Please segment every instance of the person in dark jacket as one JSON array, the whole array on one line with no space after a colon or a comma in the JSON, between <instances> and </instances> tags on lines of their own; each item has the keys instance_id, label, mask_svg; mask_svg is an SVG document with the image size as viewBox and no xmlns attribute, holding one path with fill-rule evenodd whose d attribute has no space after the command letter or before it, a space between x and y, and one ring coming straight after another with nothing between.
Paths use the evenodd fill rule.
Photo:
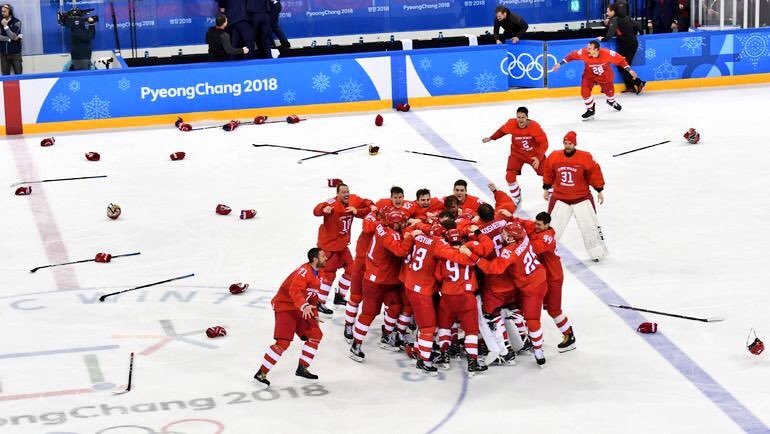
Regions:
<instances>
[{"instance_id":1,"label":"person in dark jacket","mask_svg":"<svg viewBox=\"0 0 770 434\"><path fill-rule=\"evenodd\" d=\"M228 18L221 14L216 17L215 26L210 28L206 35L206 42L208 45L208 52L211 57L216 60L227 60L231 56L242 54L246 54L250 51L248 47L238 48L233 48L230 40L230 36L225 30L228 24Z\"/></svg>"},{"instance_id":2,"label":"person in dark jacket","mask_svg":"<svg viewBox=\"0 0 770 434\"><path fill-rule=\"evenodd\" d=\"M93 17L68 17L64 22L64 26L70 29L71 37L71 60L72 64L70 70L76 71L81 70L88 70L91 68L92 42L95 36L95 21Z\"/></svg>"},{"instance_id":3,"label":"person in dark jacket","mask_svg":"<svg viewBox=\"0 0 770 434\"><path fill-rule=\"evenodd\" d=\"M280 0L271 0L270 10L271 26L272 31L271 40L273 35L278 37L280 44L280 48L290 48L291 45L282 29L279 24L280 14L282 10L282 5Z\"/></svg>"},{"instance_id":4,"label":"person in dark jacket","mask_svg":"<svg viewBox=\"0 0 770 434\"><path fill-rule=\"evenodd\" d=\"M246 0L217 0L221 13L227 17L228 25L227 31L230 33L231 41L233 47L248 47L250 51L253 51L255 46L255 37L253 29L246 12Z\"/></svg>"},{"instance_id":5,"label":"person in dark jacket","mask_svg":"<svg viewBox=\"0 0 770 434\"><path fill-rule=\"evenodd\" d=\"M679 5L678 0L647 0L647 9L649 20L648 25L651 24L653 33L670 33L678 30L679 11Z\"/></svg>"},{"instance_id":6,"label":"person in dark jacket","mask_svg":"<svg viewBox=\"0 0 770 434\"><path fill-rule=\"evenodd\" d=\"M0 21L0 59L2 75L11 75L11 69L16 74L22 74L22 35L21 30L22 26L21 21L14 17L13 12L13 7L9 4L4 4L0 7L2 14Z\"/></svg>"},{"instance_id":7,"label":"person in dark jacket","mask_svg":"<svg viewBox=\"0 0 770 434\"><path fill-rule=\"evenodd\" d=\"M246 0L246 13L254 31L258 52L258 56L264 58L271 58L272 34L269 11L270 11L269 0Z\"/></svg>"},{"instance_id":8,"label":"person in dark jacket","mask_svg":"<svg viewBox=\"0 0 770 434\"><path fill-rule=\"evenodd\" d=\"M621 55L625 58L629 65L631 65L638 48L638 41L636 35L639 29L636 23L621 11L617 4L612 4L607 7L608 27L608 31L606 36L597 38L601 41L608 41L613 38L617 38L617 53ZM626 69L617 66L618 70L622 77L626 87L623 93L634 92L640 94L647 83L636 76L634 79Z\"/></svg>"},{"instance_id":9,"label":"person in dark jacket","mask_svg":"<svg viewBox=\"0 0 770 434\"><path fill-rule=\"evenodd\" d=\"M513 13L506 7L501 5L495 8L496 18L494 23L493 34L497 44L504 43L506 39L511 39L512 43L517 43L528 29L528 23L520 15ZM498 35L500 28L503 28L503 33Z\"/></svg>"}]
</instances>

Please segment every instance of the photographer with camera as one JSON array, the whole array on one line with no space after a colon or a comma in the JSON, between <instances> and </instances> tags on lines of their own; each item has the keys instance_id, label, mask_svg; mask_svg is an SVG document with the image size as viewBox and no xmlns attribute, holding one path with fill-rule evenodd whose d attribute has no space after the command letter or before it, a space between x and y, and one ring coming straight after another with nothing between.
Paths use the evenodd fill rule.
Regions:
<instances>
[{"instance_id":1,"label":"photographer with camera","mask_svg":"<svg viewBox=\"0 0 770 434\"><path fill-rule=\"evenodd\" d=\"M14 74L22 74L22 45L21 22L13 16L13 7L9 4L3 4L0 8L2 15L0 22L0 59L2 75L11 75L11 68Z\"/></svg>"},{"instance_id":2,"label":"photographer with camera","mask_svg":"<svg viewBox=\"0 0 770 434\"><path fill-rule=\"evenodd\" d=\"M71 33L71 53L72 65L70 69L74 71L90 69L91 65L92 45L92 41L95 37L95 24L98 20L98 16L87 16L93 9L84 10L76 8L64 13L59 13L59 23L63 26L69 28Z\"/></svg>"}]
</instances>

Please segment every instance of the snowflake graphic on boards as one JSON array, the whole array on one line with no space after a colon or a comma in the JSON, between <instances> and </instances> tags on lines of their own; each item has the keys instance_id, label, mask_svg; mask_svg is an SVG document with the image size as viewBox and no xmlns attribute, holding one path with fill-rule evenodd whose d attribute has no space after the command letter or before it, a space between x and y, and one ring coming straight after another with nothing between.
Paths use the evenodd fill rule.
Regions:
<instances>
[{"instance_id":1,"label":"snowflake graphic on boards","mask_svg":"<svg viewBox=\"0 0 770 434\"><path fill-rule=\"evenodd\" d=\"M657 54L655 49L653 48L647 48L644 53L646 59L649 60L655 59L656 55Z\"/></svg>"},{"instance_id":2,"label":"snowflake graphic on boards","mask_svg":"<svg viewBox=\"0 0 770 434\"><path fill-rule=\"evenodd\" d=\"M291 103L296 101L296 94L293 90L288 90L282 94L283 100L283 101L287 103Z\"/></svg>"},{"instance_id":3,"label":"snowflake graphic on boards","mask_svg":"<svg viewBox=\"0 0 770 434\"><path fill-rule=\"evenodd\" d=\"M312 77L312 88L319 92L323 92L330 87L330 77L321 72L318 73L318 74Z\"/></svg>"},{"instance_id":4,"label":"snowflake graphic on boards","mask_svg":"<svg viewBox=\"0 0 770 434\"><path fill-rule=\"evenodd\" d=\"M568 79L573 79L576 77L576 73L575 70L571 69L567 71L566 74L565 74Z\"/></svg>"},{"instance_id":5,"label":"snowflake graphic on boards","mask_svg":"<svg viewBox=\"0 0 770 434\"><path fill-rule=\"evenodd\" d=\"M71 80L73 81L70 81L68 86L70 91L73 92L78 92L80 89L80 82L76 80Z\"/></svg>"},{"instance_id":6,"label":"snowflake graphic on boards","mask_svg":"<svg viewBox=\"0 0 770 434\"><path fill-rule=\"evenodd\" d=\"M419 65L422 70L428 70L432 68L432 59L428 58L423 58L419 61Z\"/></svg>"},{"instance_id":7,"label":"snowflake graphic on boards","mask_svg":"<svg viewBox=\"0 0 770 434\"><path fill-rule=\"evenodd\" d=\"M474 77L475 83L475 90L481 92L489 92L496 89L496 77L492 74L485 70L480 74L479 74Z\"/></svg>"},{"instance_id":8,"label":"snowflake graphic on boards","mask_svg":"<svg viewBox=\"0 0 770 434\"><path fill-rule=\"evenodd\" d=\"M330 68L332 73L335 74L340 74L342 71L342 65L338 63L333 63Z\"/></svg>"},{"instance_id":9,"label":"snowflake graphic on boards","mask_svg":"<svg viewBox=\"0 0 770 434\"><path fill-rule=\"evenodd\" d=\"M340 92L340 100L348 102L356 101L362 99L363 96L362 91L362 84L359 83L351 79L349 79L339 86Z\"/></svg>"},{"instance_id":10,"label":"snowflake graphic on boards","mask_svg":"<svg viewBox=\"0 0 770 434\"><path fill-rule=\"evenodd\" d=\"M109 110L110 105L110 101L102 100L96 95L89 101L83 104L84 112L83 119L91 120L96 119L103 119L111 117Z\"/></svg>"},{"instance_id":11,"label":"snowflake graphic on boards","mask_svg":"<svg viewBox=\"0 0 770 434\"><path fill-rule=\"evenodd\" d=\"M51 99L50 104L51 108L55 111L61 114L69 110L71 106L71 98L61 93L59 93Z\"/></svg>"},{"instance_id":12,"label":"snowflake graphic on boards","mask_svg":"<svg viewBox=\"0 0 770 434\"><path fill-rule=\"evenodd\" d=\"M452 64L452 73L460 77L466 75L469 71L469 63L463 60L464 59L460 59Z\"/></svg>"},{"instance_id":13,"label":"snowflake graphic on boards","mask_svg":"<svg viewBox=\"0 0 770 434\"><path fill-rule=\"evenodd\" d=\"M759 33L752 33L746 36L737 36L738 39L741 45L740 55L741 59L748 58L752 63L755 71L761 58L766 57L770 57L770 35L766 35Z\"/></svg>"},{"instance_id":14,"label":"snowflake graphic on boards","mask_svg":"<svg viewBox=\"0 0 770 434\"><path fill-rule=\"evenodd\" d=\"M128 90L131 86L131 84L130 80L129 80L124 77L119 80L117 84L119 89L122 91L124 91Z\"/></svg>"},{"instance_id":15,"label":"snowflake graphic on boards","mask_svg":"<svg viewBox=\"0 0 770 434\"><path fill-rule=\"evenodd\" d=\"M441 76L435 76L434 78L433 76L432 83L434 87L440 88L444 86L445 82L444 78Z\"/></svg>"},{"instance_id":16,"label":"snowflake graphic on boards","mask_svg":"<svg viewBox=\"0 0 770 434\"><path fill-rule=\"evenodd\" d=\"M683 38L681 48L688 50L693 54L699 49L704 46L705 46L704 37L700 36L696 37L687 37Z\"/></svg>"},{"instance_id":17,"label":"snowflake graphic on boards","mask_svg":"<svg viewBox=\"0 0 770 434\"><path fill-rule=\"evenodd\" d=\"M665 62L664 63L655 68L655 80L669 80L678 78L678 72L676 68L671 63Z\"/></svg>"}]
</instances>

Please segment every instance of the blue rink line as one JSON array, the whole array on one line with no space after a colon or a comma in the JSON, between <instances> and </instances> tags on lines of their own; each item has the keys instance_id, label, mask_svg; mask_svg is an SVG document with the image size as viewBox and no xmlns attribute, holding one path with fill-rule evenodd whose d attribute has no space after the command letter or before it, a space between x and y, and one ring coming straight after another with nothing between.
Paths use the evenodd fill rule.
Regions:
<instances>
[{"instance_id":1,"label":"blue rink line","mask_svg":"<svg viewBox=\"0 0 770 434\"><path fill-rule=\"evenodd\" d=\"M643 339L722 411L747 433L770 433L770 429L747 408L662 333L644 335ZM559 246L559 252L567 269L596 296L605 304L616 304L629 305L624 299L571 252L563 246ZM402 114L407 123L415 130L442 155L465 158L416 114L408 112ZM487 186L491 181L473 165L459 161L449 160L459 171L481 191L488 192ZM647 320L637 311L612 309L632 330L636 331L637 325ZM453 408L449 415L453 415L457 408Z\"/></svg>"}]
</instances>

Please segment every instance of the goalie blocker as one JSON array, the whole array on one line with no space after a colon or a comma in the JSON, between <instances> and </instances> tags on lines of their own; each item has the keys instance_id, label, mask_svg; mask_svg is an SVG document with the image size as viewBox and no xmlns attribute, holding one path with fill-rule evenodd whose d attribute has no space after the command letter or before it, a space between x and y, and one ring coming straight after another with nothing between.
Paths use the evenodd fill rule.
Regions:
<instances>
[{"instance_id":1,"label":"goalie blocker","mask_svg":"<svg viewBox=\"0 0 770 434\"><path fill-rule=\"evenodd\" d=\"M592 195L588 187L592 187L597 191L599 204L603 204L604 179L599 165L588 152L576 149L577 140L575 132L571 131L564 136L564 149L552 152L546 160L543 175L544 198L549 201L548 211L552 216L551 226L555 230L557 241L561 236L574 213L586 249L593 260L598 261L609 254L598 219Z\"/></svg>"}]
</instances>

